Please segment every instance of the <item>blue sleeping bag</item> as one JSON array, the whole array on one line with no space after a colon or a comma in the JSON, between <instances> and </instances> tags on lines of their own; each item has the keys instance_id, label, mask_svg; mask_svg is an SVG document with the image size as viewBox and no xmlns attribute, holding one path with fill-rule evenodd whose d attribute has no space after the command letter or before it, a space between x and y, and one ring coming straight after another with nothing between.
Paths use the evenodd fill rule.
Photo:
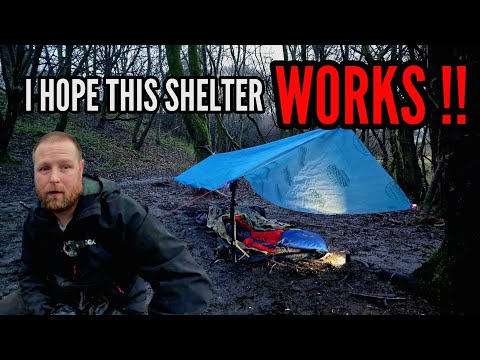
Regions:
<instances>
[{"instance_id":1,"label":"blue sleeping bag","mask_svg":"<svg viewBox=\"0 0 480 360\"><path fill-rule=\"evenodd\" d=\"M318 250L328 252L328 247L324 239L318 234L307 230L299 229L286 229L282 234L281 238L277 244L281 246L295 248L313 250Z\"/></svg>"}]
</instances>

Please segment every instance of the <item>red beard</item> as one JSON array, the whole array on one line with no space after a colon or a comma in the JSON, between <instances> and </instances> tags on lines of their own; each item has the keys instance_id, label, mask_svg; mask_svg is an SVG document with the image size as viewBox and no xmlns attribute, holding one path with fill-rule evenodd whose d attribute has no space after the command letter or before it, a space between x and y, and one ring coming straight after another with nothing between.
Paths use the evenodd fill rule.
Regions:
<instances>
[{"instance_id":1,"label":"red beard","mask_svg":"<svg viewBox=\"0 0 480 360\"><path fill-rule=\"evenodd\" d=\"M68 210L77 204L78 200L82 193L83 189L82 183L81 181L74 186L74 187L70 192L66 192L65 188L63 186L55 187L50 187L46 190L41 192L37 189L37 193L41 201L41 206L47 209L55 212ZM57 192L57 195L52 196L51 192Z\"/></svg>"}]
</instances>

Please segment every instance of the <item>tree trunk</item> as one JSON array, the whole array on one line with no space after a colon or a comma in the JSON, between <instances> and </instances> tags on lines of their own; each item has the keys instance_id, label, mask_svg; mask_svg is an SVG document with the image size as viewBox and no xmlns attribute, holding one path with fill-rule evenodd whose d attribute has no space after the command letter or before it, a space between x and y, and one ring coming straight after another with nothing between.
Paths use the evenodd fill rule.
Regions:
<instances>
[{"instance_id":1,"label":"tree trunk","mask_svg":"<svg viewBox=\"0 0 480 360\"><path fill-rule=\"evenodd\" d=\"M150 114L149 113L150 117L139 139L133 143L132 144L133 149L139 151L143 145L145 141L147 135L158 113L157 112L155 113Z\"/></svg>"},{"instance_id":2,"label":"tree trunk","mask_svg":"<svg viewBox=\"0 0 480 360\"><path fill-rule=\"evenodd\" d=\"M60 72L60 76L64 78L70 78L72 74L71 67L72 67L72 63L73 45L69 44L70 45L66 45L66 54L64 64L61 64L62 68ZM59 120L56 125L55 131L59 131L64 132L66 129L68 121L68 112L64 112L60 114Z\"/></svg>"},{"instance_id":3,"label":"tree trunk","mask_svg":"<svg viewBox=\"0 0 480 360\"><path fill-rule=\"evenodd\" d=\"M429 130L431 154L431 161L434 174L443 170L443 160L446 152L441 148L445 145L446 141L445 137L446 135L445 131L441 131L443 127L435 119L436 117L438 120L439 112L434 110L434 119L429 125ZM441 181L435 182L432 181L429 187L428 191L430 194L428 199L424 199L424 207L430 211L439 215L443 212L446 207L446 200L445 196L446 192L442 188L445 183ZM441 97L441 93L437 94L437 98Z\"/></svg>"},{"instance_id":4,"label":"tree trunk","mask_svg":"<svg viewBox=\"0 0 480 360\"><path fill-rule=\"evenodd\" d=\"M157 145L161 145L161 132L162 120L161 111L159 111L159 116L156 117L155 125L156 133L156 138L155 142Z\"/></svg>"},{"instance_id":5,"label":"tree trunk","mask_svg":"<svg viewBox=\"0 0 480 360\"><path fill-rule=\"evenodd\" d=\"M97 123L97 129L104 129L107 119L107 109L109 105L110 92L108 86L103 86L103 96L100 102L100 112L99 119ZM113 69L113 59L116 55L115 54L115 48L110 45L105 45L104 48L105 54L104 77L111 76Z\"/></svg>"},{"instance_id":6,"label":"tree trunk","mask_svg":"<svg viewBox=\"0 0 480 360\"><path fill-rule=\"evenodd\" d=\"M437 45L429 46L429 58L433 70L438 75L442 65L449 65L456 64L461 57L467 67L466 110L467 121L466 125L444 125L440 130L443 134L439 149L443 154L445 170L441 179L442 186L447 202L445 221L445 231L446 235L441 247L427 262L414 272L415 276L427 284L430 289L434 289L440 300L441 307L443 314L480 314L480 308L478 304L476 287L480 273L476 257L480 249L480 228L478 224L478 205L480 201L480 186L477 157L480 140L478 122L480 115L480 105L478 101L480 94L480 87L476 78L480 70L480 47L454 47ZM440 92L439 104L442 104ZM436 117L440 122L440 114Z\"/></svg>"},{"instance_id":7,"label":"tree trunk","mask_svg":"<svg viewBox=\"0 0 480 360\"><path fill-rule=\"evenodd\" d=\"M0 114L0 162L8 160L10 158L8 152L8 145L11 139L14 129L15 121L17 120L12 119L11 115L7 112L7 113L4 119Z\"/></svg>"},{"instance_id":8,"label":"tree trunk","mask_svg":"<svg viewBox=\"0 0 480 360\"><path fill-rule=\"evenodd\" d=\"M194 146L196 161L199 162L209 156L211 154L203 148L211 145L210 136L207 119L205 115L192 113L188 114L182 114L182 115L189 134ZM166 52L170 75L178 77L184 76L184 71L180 57L181 45L166 45ZM190 74L196 76L201 75L201 68L196 45L189 45L188 47Z\"/></svg>"},{"instance_id":9,"label":"tree trunk","mask_svg":"<svg viewBox=\"0 0 480 360\"><path fill-rule=\"evenodd\" d=\"M145 115L143 114L138 117L132 136L132 149L139 151L143 145L147 134L151 126L155 116L155 114L152 115L146 126L143 131L139 138L139 134ZM150 78L152 70L152 64L151 49L150 45L147 45L147 68L145 76Z\"/></svg>"},{"instance_id":10,"label":"tree trunk","mask_svg":"<svg viewBox=\"0 0 480 360\"><path fill-rule=\"evenodd\" d=\"M400 128L396 131L391 130L389 139L392 155L392 161L388 164L387 169L392 176L407 195L411 198L413 202L419 202L424 192L420 169L416 152L416 147L414 143L414 133L413 129L405 128Z\"/></svg>"},{"instance_id":11,"label":"tree trunk","mask_svg":"<svg viewBox=\"0 0 480 360\"><path fill-rule=\"evenodd\" d=\"M403 127L398 129L398 139L400 148L401 162L401 169L396 175L400 175L398 181L400 187L411 197L413 202L418 203L424 194L425 190L424 190L420 167L418 161L416 146L414 142L414 130L411 128L407 128Z\"/></svg>"}]
</instances>

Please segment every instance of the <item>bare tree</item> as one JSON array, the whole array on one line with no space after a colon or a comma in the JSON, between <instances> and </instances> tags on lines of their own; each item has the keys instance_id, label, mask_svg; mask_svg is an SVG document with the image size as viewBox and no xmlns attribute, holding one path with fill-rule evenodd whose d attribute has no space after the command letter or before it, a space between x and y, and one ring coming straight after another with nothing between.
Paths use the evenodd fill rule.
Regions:
<instances>
[{"instance_id":1,"label":"bare tree","mask_svg":"<svg viewBox=\"0 0 480 360\"><path fill-rule=\"evenodd\" d=\"M443 314L479 314L476 285L480 271L476 259L480 249L480 233L477 216L480 197L480 185L476 155L479 149L480 135L477 119L480 113L480 105L478 101L480 90L476 77L480 70L480 48L476 46L452 46L435 44L428 47L430 66L435 74L439 74L439 66L455 64L460 60L468 66L466 99L467 125L444 126L438 131L442 132L439 149L441 153L439 158L444 169L441 175L442 190L446 199L445 230L446 235L441 247L427 262L413 273L423 283L425 287L439 296Z\"/></svg>"},{"instance_id":2,"label":"bare tree","mask_svg":"<svg viewBox=\"0 0 480 360\"><path fill-rule=\"evenodd\" d=\"M194 113L187 113L182 115L195 149L196 162L199 162L210 155L210 152L204 150L209 148L211 144L207 118L203 115ZM184 75L184 71L180 56L181 49L181 45L166 45L166 52L169 68L170 75L179 77ZM196 76L201 75L201 67L199 58L197 45L189 45L188 50L189 70L191 75Z\"/></svg>"},{"instance_id":3,"label":"bare tree","mask_svg":"<svg viewBox=\"0 0 480 360\"><path fill-rule=\"evenodd\" d=\"M126 75L126 71L131 67L123 62L118 62L122 54L130 50L124 46L106 45L98 49L103 53L103 76L105 77L114 75L116 70L120 69L123 72L117 73L119 75ZM107 121L112 121L121 119L120 114L118 114L112 118L107 118L107 111L109 104L110 95L110 91L109 87L103 87L103 94L102 98L100 102L101 107L99 119L97 127L101 129L104 128Z\"/></svg>"},{"instance_id":4,"label":"bare tree","mask_svg":"<svg viewBox=\"0 0 480 360\"><path fill-rule=\"evenodd\" d=\"M154 121L158 114L158 112L153 112L155 113L149 114L149 118L146 125L143 130L140 137L138 137L138 133L143 122L145 115L143 114L138 118L132 136L132 146L134 150L140 150L144 143L147 135ZM153 62L151 52L151 46L147 44L146 48L147 56L147 67L146 71L145 76L150 77L152 73Z\"/></svg>"},{"instance_id":5,"label":"bare tree","mask_svg":"<svg viewBox=\"0 0 480 360\"><path fill-rule=\"evenodd\" d=\"M12 137L16 121L21 111L25 95L24 81L27 76L36 76L38 68L38 64L39 58L42 52L43 45L28 46L24 45L0 45L0 59L3 79L5 86L4 90L7 98L5 108L0 108L0 159L8 159L8 146Z\"/></svg>"},{"instance_id":6,"label":"bare tree","mask_svg":"<svg viewBox=\"0 0 480 360\"><path fill-rule=\"evenodd\" d=\"M63 57L63 52L62 45L59 45L58 49L61 68L59 72L61 77L66 78L71 78L72 74L72 63L73 45L67 44L65 50L65 57ZM67 126L68 116L68 112L64 112L60 114L60 117L55 128L55 131L65 131Z\"/></svg>"}]
</instances>

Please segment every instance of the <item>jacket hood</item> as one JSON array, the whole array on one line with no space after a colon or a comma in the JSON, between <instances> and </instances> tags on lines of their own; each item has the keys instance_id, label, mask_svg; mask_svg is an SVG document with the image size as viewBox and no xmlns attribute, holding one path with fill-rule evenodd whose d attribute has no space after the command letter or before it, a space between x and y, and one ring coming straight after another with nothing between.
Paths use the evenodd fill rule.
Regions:
<instances>
[{"instance_id":1,"label":"jacket hood","mask_svg":"<svg viewBox=\"0 0 480 360\"><path fill-rule=\"evenodd\" d=\"M97 201L99 197L104 200L113 195L118 195L120 192L120 187L115 182L101 177L88 175L83 175L83 192L78 205L77 211L76 211L78 219L93 215L101 215L101 201Z\"/></svg>"},{"instance_id":2,"label":"jacket hood","mask_svg":"<svg viewBox=\"0 0 480 360\"><path fill-rule=\"evenodd\" d=\"M120 191L120 187L114 182L110 180L101 177L88 175L83 175L83 191L82 195L85 196L100 194L105 198L114 192Z\"/></svg>"}]
</instances>

